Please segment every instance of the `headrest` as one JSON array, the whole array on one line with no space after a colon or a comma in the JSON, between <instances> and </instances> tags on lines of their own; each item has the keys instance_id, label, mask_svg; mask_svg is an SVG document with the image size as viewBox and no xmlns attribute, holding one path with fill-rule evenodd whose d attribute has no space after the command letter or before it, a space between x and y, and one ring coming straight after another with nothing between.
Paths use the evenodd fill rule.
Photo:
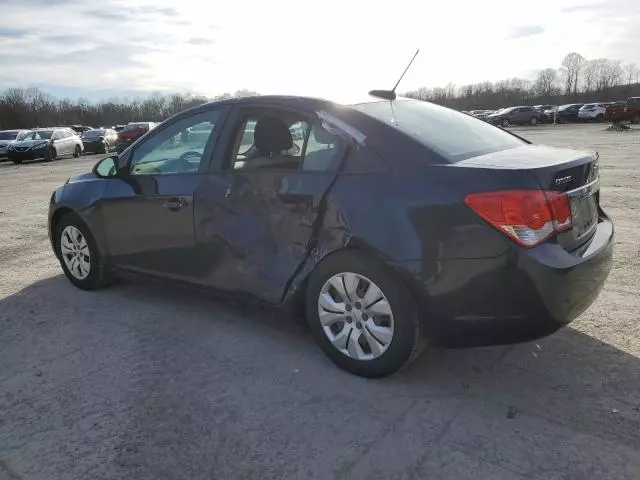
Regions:
<instances>
[{"instance_id":1,"label":"headrest","mask_svg":"<svg viewBox=\"0 0 640 480\"><path fill-rule=\"evenodd\" d=\"M291 149L293 145L292 135L284 122L277 117L269 116L265 116L258 121L255 127L254 136L255 147L263 154L277 153L282 151Z\"/></svg>"}]
</instances>

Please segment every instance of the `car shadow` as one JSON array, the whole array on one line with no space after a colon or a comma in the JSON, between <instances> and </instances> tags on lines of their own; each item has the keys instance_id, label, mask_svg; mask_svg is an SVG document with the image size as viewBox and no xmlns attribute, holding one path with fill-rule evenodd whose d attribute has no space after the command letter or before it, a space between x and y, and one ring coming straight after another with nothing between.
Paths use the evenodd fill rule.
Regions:
<instances>
[{"instance_id":1,"label":"car shadow","mask_svg":"<svg viewBox=\"0 0 640 480\"><path fill-rule=\"evenodd\" d=\"M538 435L550 426L640 449L640 358L570 327L544 339L516 345L456 350L429 348L411 365L392 376L377 380L363 379L346 374L329 362L315 345L304 323L263 305L235 302L171 285L139 279L120 278L112 288L90 293L73 288L61 274L35 283L0 301L0 392L0 408L7 412L40 398L41 402L59 401L65 382L77 391L108 388L101 379L79 381L64 366L72 357L85 353L73 368L89 372L97 369L114 389L122 370L143 368L151 354L160 366L151 378L134 376L137 392L125 402L146 405L144 419L154 407L149 393L161 390L165 396L179 395L171 391L197 387L206 397L208 377L215 378L216 391L233 397L234 383L253 378L256 392L267 396L288 392L288 400L276 399L271 414L276 416L281 402L314 402L348 398L375 403L377 409L392 411L398 404L420 406L436 398L446 399L445 406L456 405L448 425L467 408L478 422L468 426L467 435L487 435L480 419L490 411L510 420L529 418L528 434ZM248 408L262 408L262 399L242 393L242 400L231 398ZM177 358L190 366L176 380L173 370ZM55 377L55 385L42 384L47 377ZM557 449L553 443L536 448ZM0 439L7 426L0 423ZM130 391L132 387L121 386L120 391ZM203 361L208 368L198 373ZM335 410L336 420L344 414ZM508 439L496 440L499 446ZM542 421L547 427L536 427Z\"/></svg>"}]
</instances>

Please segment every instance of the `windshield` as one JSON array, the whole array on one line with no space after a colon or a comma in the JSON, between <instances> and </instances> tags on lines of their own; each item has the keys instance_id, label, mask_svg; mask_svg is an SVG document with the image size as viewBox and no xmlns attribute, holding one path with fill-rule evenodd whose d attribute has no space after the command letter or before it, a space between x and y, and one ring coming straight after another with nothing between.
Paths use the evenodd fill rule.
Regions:
<instances>
[{"instance_id":1,"label":"windshield","mask_svg":"<svg viewBox=\"0 0 640 480\"><path fill-rule=\"evenodd\" d=\"M23 139L24 140L41 140L50 139L53 133L53 131L31 131L26 133Z\"/></svg>"},{"instance_id":2,"label":"windshield","mask_svg":"<svg viewBox=\"0 0 640 480\"><path fill-rule=\"evenodd\" d=\"M450 109L426 102L409 100L398 100L393 102L377 102L354 105L356 109L394 127L404 133L414 138L443 156L453 163L469 158L512 148L523 145L523 141L499 128L495 127L475 118Z\"/></svg>"},{"instance_id":3,"label":"windshield","mask_svg":"<svg viewBox=\"0 0 640 480\"><path fill-rule=\"evenodd\" d=\"M0 131L0 140L12 140L16 139L18 132L16 131Z\"/></svg>"},{"instance_id":4,"label":"windshield","mask_svg":"<svg viewBox=\"0 0 640 480\"><path fill-rule=\"evenodd\" d=\"M89 130L85 132L85 136L88 137L97 137L104 136L105 134L105 130L101 129L97 129L93 130Z\"/></svg>"},{"instance_id":5,"label":"windshield","mask_svg":"<svg viewBox=\"0 0 640 480\"><path fill-rule=\"evenodd\" d=\"M560 106L558 110L561 111L563 111L572 107L577 106L574 104L566 104L568 105L564 105Z\"/></svg>"}]
</instances>

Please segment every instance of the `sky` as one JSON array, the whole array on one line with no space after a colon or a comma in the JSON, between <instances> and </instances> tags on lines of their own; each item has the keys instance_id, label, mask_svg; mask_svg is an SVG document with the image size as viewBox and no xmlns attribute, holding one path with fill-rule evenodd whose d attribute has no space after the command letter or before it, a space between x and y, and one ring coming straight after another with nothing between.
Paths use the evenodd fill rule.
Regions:
<instances>
[{"instance_id":1,"label":"sky","mask_svg":"<svg viewBox=\"0 0 640 480\"><path fill-rule=\"evenodd\" d=\"M393 86L417 48L421 51L397 90L497 80L514 77L532 78L538 69L559 66L564 55L575 50L588 58L606 57L640 65L640 0L536 0L525 3L511 0L449 0L441 2L402 0L383 2L352 0L326 0L309 2L285 0L0 0L2 19L0 35L0 88L37 86L59 97L99 99L111 97L147 96L150 92L199 94L209 96L246 89L268 94L310 95L338 100Z\"/></svg>"}]
</instances>

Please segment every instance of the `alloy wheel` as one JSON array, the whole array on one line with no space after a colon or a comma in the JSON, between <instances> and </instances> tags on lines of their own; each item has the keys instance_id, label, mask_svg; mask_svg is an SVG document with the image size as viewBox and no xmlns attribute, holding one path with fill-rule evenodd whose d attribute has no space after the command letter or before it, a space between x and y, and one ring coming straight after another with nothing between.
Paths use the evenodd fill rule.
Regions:
<instances>
[{"instance_id":1,"label":"alloy wheel","mask_svg":"<svg viewBox=\"0 0 640 480\"><path fill-rule=\"evenodd\" d=\"M334 347L346 356L356 360L372 360L381 356L387 350L393 339L394 328L393 313L390 305L381 289L369 279L359 274L345 272L334 275L326 281L321 290L318 300L318 311L320 323L325 334Z\"/></svg>"},{"instance_id":2,"label":"alloy wheel","mask_svg":"<svg viewBox=\"0 0 640 480\"><path fill-rule=\"evenodd\" d=\"M88 244L84 236L80 230L74 226L70 225L63 229L60 240L60 244L61 254L68 270L76 279L83 280L90 274L90 252Z\"/></svg>"}]
</instances>

